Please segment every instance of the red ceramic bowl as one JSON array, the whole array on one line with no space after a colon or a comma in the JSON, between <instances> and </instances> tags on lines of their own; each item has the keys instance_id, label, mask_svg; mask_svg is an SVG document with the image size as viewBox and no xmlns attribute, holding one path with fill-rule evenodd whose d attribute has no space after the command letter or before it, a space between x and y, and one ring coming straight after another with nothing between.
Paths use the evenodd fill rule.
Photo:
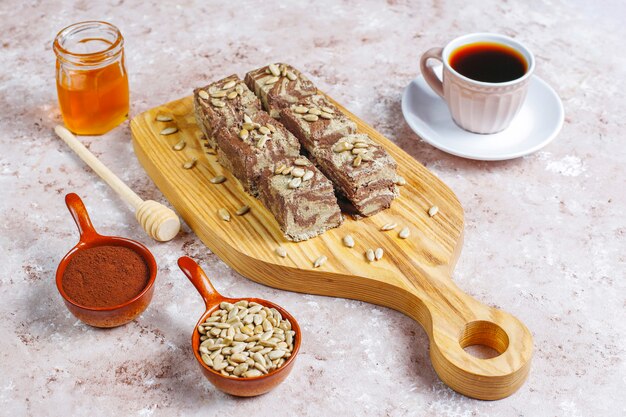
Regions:
<instances>
[{"instance_id":1,"label":"red ceramic bowl","mask_svg":"<svg viewBox=\"0 0 626 417\"><path fill-rule=\"evenodd\" d=\"M95 230L91 222L85 207L78 195L72 193L65 196L66 204L79 230L80 236L79 242L69 251L61 261L56 272L56 282L57 288L70 312L76 317L88 325L104 328L116 327L132 321L146 309L152 298L157 270L157 266L154 258L150 251L140 243L126 238L100 235ZM132 250L139 254L147 264L150 272L148 283L138 295L126 302L118 305L107 307L93 307L81 305L71 299L64 290L62 283L64 273L73 255L82 250L102 245L113 246L123 246Z\"/></svg>"},{"instance_id":2,"label":"red ceramic bowl","mask_svg":"<svg viewBox=\"0 0 626 417\"><path fill-rule=\"evenodd\" d=\"M235 396L248 397L260 395L268 392L284 381L291 371L301 344L301 330L294 317L281 307L269 301L255 298L226 298L217 292L204 272L194 260L188 257L181 257L178 261L179 266L196 288L205 302L206 310L194 328L191 341L193 353L206 378L217 388L222 391ZM278 310L283 317L289 320L296 335L292 354L281 367L267 374L258 377L246 378L241 378L226 376L210 368L203 362L199 353L200 335L198 328L219 306L222 301L234 303L243 300L254 302Z\"/></svg>"}]
</instances>

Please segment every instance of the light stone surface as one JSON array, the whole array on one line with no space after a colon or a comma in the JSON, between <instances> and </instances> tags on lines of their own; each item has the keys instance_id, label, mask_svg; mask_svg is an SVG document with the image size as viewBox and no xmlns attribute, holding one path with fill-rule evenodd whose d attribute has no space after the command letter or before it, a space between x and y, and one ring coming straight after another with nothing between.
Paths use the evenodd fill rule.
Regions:
<instances>
[{"instance_id":1,"label":"light stone surface","mask_svg":"<svg viewBox=\"0 0 626 417\"><path fill-rule=\"evenodd\" d=\"M241 2L73 1L0 1L0 147L0 414L49 416L90 415L151 416L418 416L626 416L626 312L626 115L625 2L541 1L516 2L447 0L428 2L387 1ZM167 101L191 94L193 87L277 60L293 63L332 96L406 150L446 182L458 194L466 213L465 245L453 279L461 288L481 301L504 309L520 317L533 332L536 350L528 382L512 397L492 402L475 401L455 393L438 380L428 358L428 339L418 324L395 311L355 301L289 293L258 285L235 273L207 249L186 226L176 240L161 245L146 238L130 211L51 131L59 120L51 43L56 32L72 22L101 18L119 26L124 34L131 87L131 116ZM416 76L420 53L463 33L488 30L513 36L526 42L537 55L537 74L553 86L562 98L566 113L565 125L557 140L534 155L506 162L477 162L450 156L426 144L405 125L399 108L402 89ZM298 318L304 333L302 351L288 380L269 394L253 399L236 399L216 391L201 375L190 350L190 333L203 308L200 297L175 265L181 254L196 258L225 295L266 297L284 306ZM62 198L69 191L82 196L100 233L133 237L149 246L160 266L153 303L139 319L121 328L99 331L79 323L65 308L53 282L57 263L78 237ZM144 197L166 202L134 157L127 122L104 137L82 139L101 160Z\"/></svg>"}]
</instances>

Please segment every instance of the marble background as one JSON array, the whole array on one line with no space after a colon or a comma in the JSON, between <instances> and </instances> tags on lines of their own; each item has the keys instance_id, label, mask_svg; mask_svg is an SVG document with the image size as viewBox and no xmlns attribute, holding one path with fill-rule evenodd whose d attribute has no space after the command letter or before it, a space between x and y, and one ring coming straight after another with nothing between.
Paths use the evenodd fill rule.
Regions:
<instances>
[{"instance_id":1,"label":"marble background","mask_svg":"<svg viewBox=\"0 0 626 417\"><path fill-rule=\"evenodd\" d=\"M0 149L0 415L35 415L206 416L213 415L310 416L621 416L626 414L625 314L626 306L626 116L626 60L623 53L625 2L607 1L382 1L177 2L143 1L4 1L0 2ZM190 93L192 86L278 60L292 63L310 75L317 84L428 167L455 191L466 210L465 246L453 278L462 289L486 304L499 306L521 318L534 334L536 349L529 380L515 395L499 401L483 402L458 395L439 381L429 361L427 336L417 323L394 311L360 302L289 293L258 285L230 270L186 228L174 241L162 245L148 239L136 223L132 213L51 131L61 121L56 101L52 41L57 31L72 22L93 19L107 20L118 26L125 36L131 87L131 116ZM506 162L477 162L453 157L426 144L405 125L400 109L400 92L417 74L419 54L461 34L478 31L497 31L524 41L537 53L537 74L554 87L563 100L567 118L558 140L533 155ZM298 316L306 341L290 378L269 395L251 399L236 399L218 392L203 379L190 353L189 334L204 305L174 263L183 254L195 257L211 275L220 292L234 296L256 296L274 300ZM147 244L160 265L153 303L140 318L125 327L104 331L86 327L69 314L55 289L54 274L59 260L78 238L62 197L70 191L82 196L97 227L102 233L127 236ZM134 158L127 121L104 137L83 137L82 141L144 198L166 201Z\"/></svg>"}]
</instances>

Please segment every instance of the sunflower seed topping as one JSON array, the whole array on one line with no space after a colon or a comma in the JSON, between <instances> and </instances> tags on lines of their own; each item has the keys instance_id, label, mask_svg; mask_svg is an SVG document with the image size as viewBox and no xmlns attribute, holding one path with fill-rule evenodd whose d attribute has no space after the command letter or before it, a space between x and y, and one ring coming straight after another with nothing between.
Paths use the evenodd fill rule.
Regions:
<instances>
[{"instance_id":1,"label":"sunflower seed topping","mask_svg":"<svg viewBox=\"0 0 626 417\"><path fill-rule=\"evenodd\" d=\"M314 174L314 172L309 170L308 169L302 178L302 182L307 181L313 178Z\"/></svg>"},{"instance_id":2,"label":"sunflower seed topping","mask_svg":"<svg viewBox=\"0 0 626 417\"><path fill-rule=\"evenodd\" d=\"M287 256L287 252L285 248L281 246L280 246L275 249L276 254L281 257L284 258Z\"/></svg>"},{"instance_id":3,"label":"sunflower seed topping","mask_svg":"<svg viewBox=\"0 0 626 417\"><path fill-rule=\"evenodd\" d=\"M429 216L432 217L436 215L437 214L439 210L437 206L435 205L433 205L428 211Z\"/></svg>"},{"instance_id":4,"label":"sunflower seed topping","mask_svg":"<svg viewBox=\"0 0 626 417\"><path fill-rule=\"evenodd\" d=\"M240 216L244 215L250 211L250 207L248 205L244 205L242 206L234 213L238 216Z\"/></svg>"},{"instance_id":5,"label":"sunflower seed topping","mask_svg":"<svg viewBox=\"0 0 626 417\"><path fill-rule=\"evenodd\" d=\"M204 90L200 90L198 93L198 96L203 99L206 100L210 99L209 98L209 93L206 93L208 92Z\"/></svg>"},{"instance_id":6,"label":"sunflower seed topping","mask_svg":"<svg viewBox=\"0 0 626 417\"><path fill-rule=\"evenodd\" d=\"M399 238L402 239L407 239L410 235L410 229L407 227L403 227L405 228L401 229L398 235Z\"/></svg>"},{"instance_id":7,"label":"sunflower seed topping","mask_svg":"<svg viewBox=\"0 0 626 417\"><path fill-rule=\"evenodd\" d=\"M156 120L162 122L169 122L173 120L174 119L170 116L168 115L164 115L160 114L156 116ZM202 89L201 91L203 91Z\"/></svg>"},{"instance_id":8,"label":"sunflower seed topping","mask_svg":"<svg viewBox=\"0 0 626 417\"><path fill-rule=\"evenodd\" d=\"M397 223L393 223L387 223L383 225L380 229L382 231L387 231L392 230L397 227Z\"/></svg>"},{"instance_id":9,"label":"sunflower seed topping","mask_svg":"<svg viewBox=\"0 0 626 417\"><path fill-rule=\"evenodd\" d=\"M318 268L324 264L327 260L328 259L327 256L323 255L321 255L315 260L313 266L314 268ZM278 358L273 358L275 359L279 358L277 357Z\"/></svg>"},{"instance_id":10,"label":"sunflower seed topping","mask_svg":"<svg viewBox=\"0 0 626 417\"><path fill-rule=\"evenodd\" d=\"M292 189L296 189L297 188L301 185L302 181L303 180L299 177L294 177L288 184L288 188Z\"/></svg>"},{"instance_id":11,"label":"sunflower seed topping","mask_svg":"<svg viewBox=\"0 0 626 417\"><path fill-rule=\"evenodd\" d=\"M235 86L236 85L236 81L234 80L230 80L222 86L222 89L227 90Z\"/></svg>"},{"instance_id":12,"label":"sunflower seed topping","mask_svg":"<svg viewBox=\"0 0 626 417\"><path fill-rule=\"evenodd\" d=\"M181 149L185 148L186 144L185 140L180 140L179 142L175 144L172 148L173 150L178 151L183 150Z\"/></svg>"},{"instance_id":13,"label":"sunflower seed topping","mask_svg":"<svg viewBox=\"0 0 626 417\"><path fill-rule=\"evenodd\" d=\"M277 77L280 76L280 70L276 64L269 64L268 68L273 76Z\"/></svg>"},{"instance_id":14,"label":"sunflower seed topping","mask_svg":"<svg viewBox=\"0 0 626 417\"><path fill-rule=\"evenodd\" d=\"M270 85L274 84L279 81L279 77L278 76L274 76L267 79L264 84L266 85Z\"/></svg>"},{"instance_id":15,"label":"sunflower seed topping","mask_svg":"<svg viewBox=\"0 0 626 417\"><path fill-rule=\"evenodd\" d=\"M344 235L343 241L344 245L349 248L353 248L355 244L355 242L352 236L350 235L346 235L345 237Z\"/></svg>"},{"instance_id":16,"label":"sunflower seed topping","mask_svg":"<svg viewBox=\"0 0 626 417\"><path fill-rule=\"evenodd\" d=\"M375 261L375 254L373 249L367 249L365 255L368 261L371 262Z\"/></svg>"}]
</instances>

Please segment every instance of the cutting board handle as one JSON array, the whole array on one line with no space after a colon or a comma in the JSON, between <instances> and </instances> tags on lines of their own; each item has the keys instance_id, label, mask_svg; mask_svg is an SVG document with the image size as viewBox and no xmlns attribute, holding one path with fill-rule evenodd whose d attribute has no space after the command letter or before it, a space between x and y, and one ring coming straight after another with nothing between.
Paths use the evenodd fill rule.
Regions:
<instances>
[{"instance_id":1,"label":"cutting board handle","mask_svg":"<svg viewBox=\"0 0 626 417\"><path fill-rule=\"evenodd\" d=\"M441 283L446 286L445 291L430 291L427 297L421 297L415 304L428 311L420 311L418 319L430 335L430 355L433 366L440 378L453 389L465 395L479 399L492 400L500 399L510 395L522 385L528 375L533 349L533 338L527 327L514 316L504 311L482 304L463 292L450 279ZM463 348L475 345L486 346L496 351L500 355L485 359L474 356Z\"/></svg>"}]
</instances>

